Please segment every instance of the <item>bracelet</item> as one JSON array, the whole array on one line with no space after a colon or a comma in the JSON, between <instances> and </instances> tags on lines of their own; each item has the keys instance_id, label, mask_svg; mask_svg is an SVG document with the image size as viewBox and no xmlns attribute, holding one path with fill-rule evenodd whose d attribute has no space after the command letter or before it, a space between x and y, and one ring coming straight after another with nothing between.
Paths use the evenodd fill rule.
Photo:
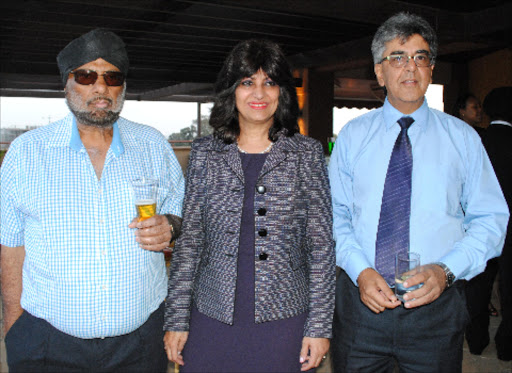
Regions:
<instances>
[{"instance_id":1,"label":"bracelet","mask_svg":"<svg viewBox=\"0 0 512 373\"><path fill-rule=\"evenodd\" d=\"M171 235L172 235L169 245L174 240L175 232L174 227L173 225L171 216L167 214L163 215L165 216L168 222L170 229Z\"/></svg>"},{"instance_id":2,"label":"bracelet","mask_svg":"<svg viewBox=\"0 0 512 373\"><path fill-rule=\"evenodd\" d=\"M181 223L182 219L180 217L170 214L165 214L166 217L170 226L171 233L173 237L172 236L172 241L174 241L179 238L181 231Z\"/></svg>"},{"instance_id":3,"label":"bracelet","mask_svg":"<svg viewBox=\"0 0 512 373\"><path fill-rule=\"evenodd\" d=\"M170 231L172 236L171 239L171 243L174 238L174 229L173 225L169 222Z\"/></svg>"}]
</instances>

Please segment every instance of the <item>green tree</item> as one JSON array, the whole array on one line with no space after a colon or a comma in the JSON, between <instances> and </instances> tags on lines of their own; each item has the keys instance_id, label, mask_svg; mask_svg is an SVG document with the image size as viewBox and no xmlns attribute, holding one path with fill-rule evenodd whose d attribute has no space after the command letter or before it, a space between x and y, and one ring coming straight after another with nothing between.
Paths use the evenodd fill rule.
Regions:
<instances>
[{"instance_id":1,"label":"green tree","mask_svg":"<svg viewBox=\"0 0 512 373\"><path fill-rule=\"evenodd\" d=\"M8 150L0 150L0 165L2 164L3 160L4 157L7 151Z\"/></svg>"},{"instance_id":2,"label":"green tree","mask_svg":"<svg viewBox=\"0 0 512 373\"><path fill-rule=\"evenodd\" d=\"M190 126L182 128L179 132L170 134L167 140L173 141L172 146L190 146L190 142L175 142L178 140L193 140L198 137L197 124L197 119L194 119ZM213 128L209 124L209 116L205 115L201 117L201 137L211 134L213 132Z\"/></svg>"}]
</instances>

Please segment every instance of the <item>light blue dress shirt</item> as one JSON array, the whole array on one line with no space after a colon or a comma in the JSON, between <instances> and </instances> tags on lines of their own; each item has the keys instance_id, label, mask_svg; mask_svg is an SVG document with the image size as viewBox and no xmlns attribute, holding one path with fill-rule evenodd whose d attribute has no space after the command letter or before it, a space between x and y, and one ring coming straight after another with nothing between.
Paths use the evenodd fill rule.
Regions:
<instances>
[{"instance_id":1,"label":"light blue dress shirt","mask_svg":"<svg viewBox=\"0 0 512 373\"><path fill-rule=\"evenodd\" d=\"M155 129L120 118L114 125L113 139L106 157L101 179L98 179L87 152L80 138L74 116L70 114L62 120L24 134L12 143L1 167L1 244L12 247L24 246L26 254L23 266L23 288L20 306L34 316L44 319L63 332L83 339L115 336L130 333L142 325L164 300L167 288L167 278L163 253L143 250L135 240L134 230L127 227L136 214L130 181L143 176L156 178L158 182L157 213L181 216L184 182L182 171L171 147L164 137Z\"/></svg>"},{"instance_id":2,"label":"light blue dress shirt","mask_svg":"<svg viewBox=\"0 0 512 373\"><path fill-rule=\"evenodd\" d=\"M509 215L508 208L490 162L478 135L470 126L456 118L439 111L429 108L425 99L421 107L410 115L415 121L408 130L413 152L413 161L410 230L410 251L420 253L422 264L443 262L451 269L457 279L470 279L484 270L487 260L499 255L502 249ZM339 133L329 164L329 172L332 192L337 265L345 270L355 285L358 276L365 268L375 268L375 246L385 179L393 146L400 130L397 120L404 116L386 100L383 107L369 112L347 123Z\"/></svg>"}]
</instances>

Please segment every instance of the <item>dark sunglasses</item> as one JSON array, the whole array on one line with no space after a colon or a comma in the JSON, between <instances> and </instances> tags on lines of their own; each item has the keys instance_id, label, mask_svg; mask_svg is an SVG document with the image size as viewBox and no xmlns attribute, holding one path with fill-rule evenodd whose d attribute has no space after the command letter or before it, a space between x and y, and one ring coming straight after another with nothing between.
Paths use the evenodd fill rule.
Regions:
<instances>
[{"instance_id":1,"label":"dark sunglasses","mask_svg":"<svg viewBox=\"0 0 512 373\"><path fill-rule=\"evenodd\" d=\"M74 75L75 82L82 85L89 85L94 84L97 80L99 75L96 71L90 70L85 70L82 69L69 72ZM101 75L104 79L106 86L120 86L124 84L125 78L124 73L116 71L108 71Z\"/></svg>"}]
</instances>

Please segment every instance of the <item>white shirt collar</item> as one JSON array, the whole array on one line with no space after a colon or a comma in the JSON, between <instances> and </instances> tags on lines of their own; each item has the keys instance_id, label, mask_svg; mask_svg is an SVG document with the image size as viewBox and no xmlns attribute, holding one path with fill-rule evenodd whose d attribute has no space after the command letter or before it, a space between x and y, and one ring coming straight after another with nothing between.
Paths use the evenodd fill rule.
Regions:
<instances>
[{"instance_id":1,"label":"white shirt collar","mask_svg":"<svg viewBox=\"0 0 512 373\"><path fill-rule=\"evenodd\" d=\"M505 125L511 127L512 127L512 123L502 120L495 120L490 122L490 125L497 124Z\"/></svg>"}]
</instances>

